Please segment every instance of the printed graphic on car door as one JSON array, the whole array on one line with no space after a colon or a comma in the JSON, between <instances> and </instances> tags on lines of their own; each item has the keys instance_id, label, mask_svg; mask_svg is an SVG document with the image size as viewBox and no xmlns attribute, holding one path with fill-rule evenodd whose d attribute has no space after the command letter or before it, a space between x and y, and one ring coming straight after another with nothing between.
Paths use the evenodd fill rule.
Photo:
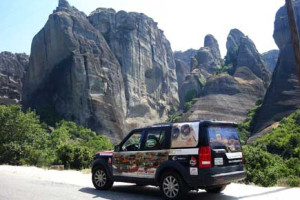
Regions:
<instances>
[{"instance_id":1,"label":"printed graphic on car door","mask_svg":"<svg viewBox=\"0 0 300 200\"><path fill-rule=\"evenodd\" d=\"M224 166L229 165L240 164L242 161L242 151L240 141L235 127L226 125L221 125L219 126L212 126L208 127L209 141L212 152L213 165L216 166Z\"/></svg>"},{"instance_id":2,"label":"printed graphic on car door","mask_svg":"<svg viewBox=\"0 0 300 200\"><path fill-rule=\"evenodd\" d=\"M121 147L121 152L117 152L113 153L113 158L112 162L113 170L113 174L118 176L132 176L132 177L136 176L136 171L137 173L140 163L140 156L138 153L139 148L140 148L142 132L137 132L133 133Z\"/></svg>"},{"instance_id":3,"label":"printed graphic on car door","mask_svg":"<svg viewBox=\"0 0 300 200\"><path fill-rule=\"evenodd\" d=\"M140 133L134 133L122 146L122 151L113 154L113 171L114 175L121 176L137 177L146 178L154 178L156 170L160 164L168 159L169 150L162 150L165 144L165 131L162 129L151 129L146 132L145 141L141 150L139 147L141 146L140 143L141 142Z\"/></svg>"},{"instance_id":4,"label":"printed graphic on car door","mask_svg":"<svg viewBox=\"0 0 300 200\"><path fill-rule=\"evenodd\" d=\"M167 160L168 160L169 150L166 150L165 147L166 129L162 128L154 128L146 131L145 136L145 142L142 146L141 157L142 155L141 165L138 172L139 172L140 177L147 178L154 178L156 170L160 165L162 163Z\"/></svg>"}]
</instances>

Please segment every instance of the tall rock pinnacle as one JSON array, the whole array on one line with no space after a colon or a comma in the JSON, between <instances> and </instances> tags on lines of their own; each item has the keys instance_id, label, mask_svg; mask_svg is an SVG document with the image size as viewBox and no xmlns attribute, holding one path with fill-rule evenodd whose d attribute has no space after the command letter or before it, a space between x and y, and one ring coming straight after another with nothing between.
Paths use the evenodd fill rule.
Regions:
<instances>
[{"instance_id":1,"label":"tall rock pinnacle","mask_svg":"<svg viewBox=\"0 0 300 200\"><path fill-rule=\"evenodd\" d=\"M209 47L211 51L215 57L216 58L221 59L221 55L220 53L219 46L218 42L213 35L209 34L207 35L206 35L204 43L204 47Z\"/></svg>"}]
</instances>

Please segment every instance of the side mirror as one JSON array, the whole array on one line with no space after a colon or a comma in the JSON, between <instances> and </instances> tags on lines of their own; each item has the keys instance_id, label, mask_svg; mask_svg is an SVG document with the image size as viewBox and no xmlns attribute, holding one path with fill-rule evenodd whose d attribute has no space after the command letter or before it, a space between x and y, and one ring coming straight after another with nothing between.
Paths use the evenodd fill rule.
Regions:
<instances>
[{"instance_id":1,"label":"side mirror","mask_svg":"<svg viewBox=\"0 0 300 200\"><path fill-rule=\"evenodd\" d=\"M117 144L114 148L114 152L119 152L120 150L120 146L118 145Z\"/></svg>"}]
</instances>

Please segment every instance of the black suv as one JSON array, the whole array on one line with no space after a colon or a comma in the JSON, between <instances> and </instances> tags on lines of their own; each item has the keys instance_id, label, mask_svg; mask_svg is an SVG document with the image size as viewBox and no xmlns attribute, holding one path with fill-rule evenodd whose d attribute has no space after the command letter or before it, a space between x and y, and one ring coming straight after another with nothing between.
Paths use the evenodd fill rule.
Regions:
<instances>
[{"instance_id":1,"label":"black suv","mask_svg":"<svg viewBox=\"0 0 300 200\"><path fill-rule=\"evenodd\" d=\"M105 190L112 187L114 181L135 183L138 185L152 185L159 186L163 194L166 199L181 199L189 190L204 189L208 192L219 193L230 183L245 178L246 174L243 168L243 161L241 145L236 129L236 124L231 122L209 121L199 121L197 122L190 122L167 124L160 124L149 127L133 130L127 135L119 145L115 146L115 150L97 153L94 157L94 162L92 168L92 180L96 189Z\"/></svg>"}]
</instances>

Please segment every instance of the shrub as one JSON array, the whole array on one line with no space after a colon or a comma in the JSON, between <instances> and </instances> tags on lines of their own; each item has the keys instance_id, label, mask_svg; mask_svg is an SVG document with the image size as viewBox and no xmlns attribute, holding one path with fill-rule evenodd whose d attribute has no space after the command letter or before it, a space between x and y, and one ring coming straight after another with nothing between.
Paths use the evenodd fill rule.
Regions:
<instances>
[{"instance_id":1,"label":"shrub","mask_svg":"<svg viewBox=\"0 0 300 200\"><path fill-rule=\"evenodd\" d=\"M257 140L255 144L254 145L258 147L265 147L267 151L271 153L280 155L287 159L292 158L296 158L300 159L300 112L299 110L294 113L289 116L290 117L285 118L280 122L279 127L270 132L262 138Z\"/></svg>"},{"instance_id":2,"label":"shrub","mask_svg":"<svg viewBox=\"0 0 300 200\"><path fill-rule=\"evenodd\" d=\"M251 133L254 126L255 118L256 120L257 113L262 104L263 99L261 98L262 99L258 99L254 107L248 112L247 117L244 121L244 122L239 124L237 129L241 140L242 144L246 144L246 142L250 136L250 132Z\"/></svg>"},{"instance_id":3,"label":"shrub","mask_svg":"<svg viewBox=\"0 0 300 200\"><path fill-rule=\"evenodd\" d=\"M282 158L276 155L271 154L256 147L248 146L244 146L243 149L244 158L246 170L247 170L247 174L246 183L250 183L250 182L266 187L275 185L280 178L284 177L290 173L291 171L285 166L283 161Z\"/></svg>"},{"instance_id":4,"label":"shrub","mask_svg":"<svg viewBox=\"0 0 300 200\"><path fill-rule=\"evenodd\" d=\"M293 187L299 187L300 185L300 178L296 176L291 175L289 176L288 177L286 181L287 185Z\"/></svg>"},{"instance_id":5,"label":"shrub","mask_svg":"<svg viewBox=\"0 0 300 200\"><path fill-rule=\"evenodd\" d=\"M191 108L193 105L191 101L190 102L186 102L184 108L185 113L186 112L190 109L191 109Z\"/></svg>"},{"instance_id":6,"label":"shrub","mask_svg":"<svg viewBox=\"0 0 300 200\"><path fill-rule=\"evenodd\" d=\"M56 123L55 129L47 129L47 125L41 123L39 117L32 111L22 112L21 107L15 105L13 106L0 106L0 160L0 164L23 165L27 165L48 166L54 164L63 164L67 168L80 169L88 167L91 163L93 154L97 151L112 149L113 147L107 136L98 135L91 130L77 125L73 122L63 121Z\"/></svg>"},{"instance_id":7,"label":"shrub","mask_svg":"<svg viewBox=\"0 0 300 200\"><path fill-rule=\"evenodd\" d=\"M72 145L68 144L62 144L64 145L59 146L56 151L57 161L56 159L57 164L61 164L65 166L65 168L70 168L72 164L74 161L74 147Z\"/></svg>"},{"instance_id":8,"label":"shrub","mask_svg":"<svg viewBox=\"0 0 300 200\"><path fill-rule=\"evenodd\" d=\"M71 163L71 168L78 169L82 169L91 167L90 166L92 161L92 157L93 155L90 150L86 147L75 147L74 150L74 156L73 163Z\"/></svg>"},{"instance_id":9,"label":"shrub","mask_svg":"<svg viewBox=\"0 0 300 200\"><path fill-rule=\"evenodd\" d=\"M179 122L182 118L179 114L173 114L175 115L170 115L166 121L166 122L173 123Z\"/></svg>"},{"instance_id":10,"label":"shrub","mask_svg":"<svg viewBox=\"0 0 300 200\"><path fill-rule=\"evenodd\" d=\"M0 163L12 164L13 165L27 164L31 165L34 164L38 164L36 157L40 155L42 150L46 148L47 138L48 140L48 135L46 131L41 124L38 116L33 112L29 110L25 113L23 113L20 106L14 105L12 106L0 106L0 144L1 142L0 151Z\"/></svg>"},{"instance_id":11,"label":"shrub","mask_svg":"<svg viewBox=\"0 0 300 200\"><path fill-rule=\"evenodd\" d=\"M65 168L79 169L89 168L92 160L92 154L90 150L86 147L76 146L74 146L70 144L65 144L58 147L56 154L57 152L57 157L56 164L62 164L66 167Z\"/></svg>"},{"instance_id":12,"label":"shrub","mask_svg":"<svg viewBox=\"0 0 300 200\"><path fill-rule=\"evenodd\" d=\"M299 186L300 178L300 115L300 111L297 111L288 117L283 119L280 123L278 127L259 139L251 146L244 146L244 152L245 164L248 174L246 182L252 182L259 185L266 186L271 186L277 183L286 186L286 185L294 187Z\"/></svg>"},{"instance_id":13,"label":"shrub","mask_svg":"<svg viewBox=\"0 0 300 200\"><path fill-rule=\"evenodd\" d=\"M191 101L192 104L194 104L200 99L198 98L193 98Z\"/></svg>"}]
</instances>

